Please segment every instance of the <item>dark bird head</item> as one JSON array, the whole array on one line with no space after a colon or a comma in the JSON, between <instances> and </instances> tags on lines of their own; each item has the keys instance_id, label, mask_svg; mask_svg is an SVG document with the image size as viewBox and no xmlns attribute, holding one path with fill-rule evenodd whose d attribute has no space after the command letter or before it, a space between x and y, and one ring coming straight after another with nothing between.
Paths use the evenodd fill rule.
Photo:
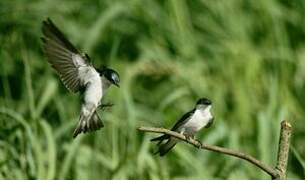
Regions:
<instances>
[{"instance_id":1,"label":"dark bird head","mask_svg":"<svg viewBox=\"0 0 305 180\"><path fill-rule=\"evenodd\" d=\"M212 103L209 99L205 98L201 98L197 101L196 106L197 107L205 107L203 108L210 106Z\"/></svg>"},{"instance_id":2,"label":"dark bird head","mask_svg":"<svg viewBox=\"0 0 305 180\"><path fill-rule=\"evenodd\" d=\"M98 70L98 72L99 72L101 76L103 76L109 81L113 84L117 86L118 88L119 86L119 84L120 80L119 75L115 70L108 68L104 67L102 70Z\"/></svg>"}]
</instances>

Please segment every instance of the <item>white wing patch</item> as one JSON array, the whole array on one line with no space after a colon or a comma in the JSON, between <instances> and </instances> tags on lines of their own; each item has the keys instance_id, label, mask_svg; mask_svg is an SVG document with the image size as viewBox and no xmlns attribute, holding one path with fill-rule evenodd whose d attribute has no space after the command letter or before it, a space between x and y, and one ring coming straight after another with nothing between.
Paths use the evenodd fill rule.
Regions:
<instances>
[{"instance_id":1,"label":"white wing patch","mask_svg":"<svg viewBox=\"0 0 305 180\"><path fill-rule=\"evenodd\" d=\"M78 54L73 54L72 57L73 62L76 67L84 66L88 66L87 62L85 61L83 57Z\"/></svg>"}]
</instances>

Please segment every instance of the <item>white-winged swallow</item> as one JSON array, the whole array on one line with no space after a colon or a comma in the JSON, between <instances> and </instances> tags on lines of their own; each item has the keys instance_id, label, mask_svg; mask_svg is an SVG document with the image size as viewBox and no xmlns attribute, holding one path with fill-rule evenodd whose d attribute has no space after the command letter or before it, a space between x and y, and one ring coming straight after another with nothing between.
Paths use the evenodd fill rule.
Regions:
<instances>
[{"instance_id":1,"label":"white-winged swallow","mask_svg":"<svg viewBox=\"0 0 305 180\"><path fill-rule=\"evenodd\" d=\"M43 21L42 30L44 37L41 38L43 42L43 49L48 61L58 74L65 87L72 92L81 92L83 96L83 101L80 114L79 122L73 134L74 139L79 134L98 130L104 126L96 110L101 105L101 101L107 89L113 84L119 87L119 75L115 70L105 67L101 69L96 69L92 64L88 55L79 51L74 46L55 25L49 18L47 20Z\"/></svg>"},{"instance_id":2,"label":"white-winged swallow","mask_svg":"<svg viewBox=\"0 0 305 180\"><path fill-rule=\"evenodd\" d=\"M210 127L213 122L214 119L211 113L212 102L208 99L206 98L202 98L197 101L197 102L194 109L193 109L182 116L176 123L171 130L180 133L184 135L188 138L192 137L193 138L196 132L197 132L203 128L207 128ZM156 154L163 156L167 153L177 144L178 141L179 140L168 135L163 135L158 137L151 139L151 141L159 141L158 144L159 148ZM166 139L167 141L163 143Z\"/></svg>"}]
</instances>

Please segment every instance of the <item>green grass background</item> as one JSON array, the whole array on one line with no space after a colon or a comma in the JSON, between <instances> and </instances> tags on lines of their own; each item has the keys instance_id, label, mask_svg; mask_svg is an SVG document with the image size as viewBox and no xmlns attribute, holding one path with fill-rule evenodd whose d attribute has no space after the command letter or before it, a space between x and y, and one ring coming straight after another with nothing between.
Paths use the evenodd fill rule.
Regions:
<instances>
[{"instance_id":1,"label":"green grass background","mask_svg":"<svg viewBox=\"0 0 305 180\"><path fill-rule=\"evenodd\" d=\"M248 163L217 153L199 150L184 143L179 143L172 152L162 158L152 154L156 147L148 141L156 134L145 134L136 131L136 127L143 125L170 127L185 112L191 109L199 97L209 97L213 102L213 112L216 118L212 127L201 131L196 137L204 142L240 150L256 157L268 164L274 166L276 161L280 122L284 119L290 120L293 126L292 145L288 168L288 179L295 180L305 179L305 120L305 1L301 0L213 0L91 0L0 0L0 179L16 180L27 179L49 180L120 179L193 179L222 180L270 179L267 175ZM64 87L42 53L41 42L41 22L49 16L76 46L89 54L96 66L107 65L117 70L121 77L121 89L113 87L109 90L105 101L116 104L112 109L99 113L106 125L103 129L91 134L82 135L73 140L72 133L78 121L80 105L79 95L69 93Z\"/></svg>"}]
</instances>

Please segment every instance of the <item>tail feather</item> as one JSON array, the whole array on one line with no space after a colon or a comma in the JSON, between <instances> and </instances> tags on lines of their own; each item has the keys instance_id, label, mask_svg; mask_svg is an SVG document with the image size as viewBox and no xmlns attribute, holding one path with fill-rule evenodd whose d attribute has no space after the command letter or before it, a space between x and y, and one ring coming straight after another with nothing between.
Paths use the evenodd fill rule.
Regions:
<instances>
[{"instance_id":1,"label":"tail feather","mask_svg":"<svg viewBox=\"0 0 305 180\"><path fill-rule=\"evenodd\" d=\"M102 121L98 115L97 112L95 112L92 117L91 119L93 122L92 128L93 132L95 130L101 129L100 128L104 127L104 125Z\"/></svg>"},{"instance_id":2,"label":"tail feather","mask_svg":"<svg viewBox=\"0 0 305 180\"><path fill-rule=\"evenodd\" d=\"M104 127L104 125L102 121L98 115L96 111L95 110L90 119L87 119L89 118L82 115L81 116L79 122L73 134L73 138L77 137L77 135L83 132L83 133L95 131L103 127Z\"/></svg>"},{"instance_id":3,"label":"tail feather","mask_svg":"<svg viewBox=\"0 0 305 180\"><path fill-rule=\"evenodd\" d=\"M160 156L164 156L166 154L177 144L178 140L175 138L169 138L169 139L166 143L159 145L159 149L158 150L155 154L159 154Z\"/></svg>"}]
</instances>

